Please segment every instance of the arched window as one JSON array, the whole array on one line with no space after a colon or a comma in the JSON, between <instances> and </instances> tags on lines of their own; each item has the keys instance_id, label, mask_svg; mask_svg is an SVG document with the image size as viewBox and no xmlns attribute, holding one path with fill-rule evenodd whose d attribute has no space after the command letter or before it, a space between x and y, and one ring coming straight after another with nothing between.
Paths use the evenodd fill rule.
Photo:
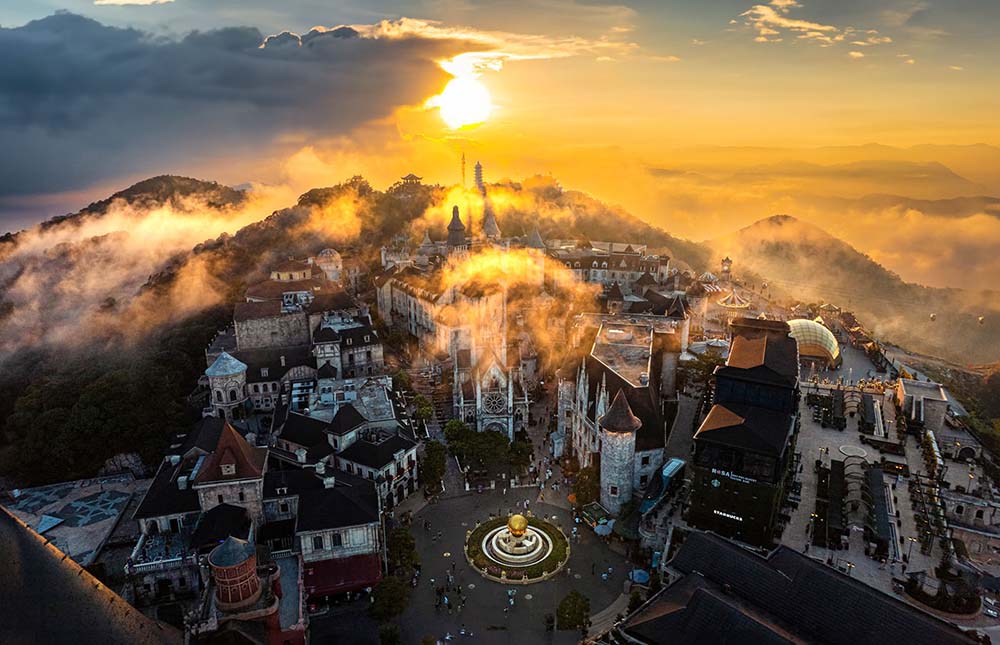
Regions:
<instances>
[{"instance_id":1,"label":"arched window","mask_svg":"<svg viewBox=\"0 0 1000 645\"><path fill-rule=\"evenodd\" d=\"M222 391L220 390L216 390L215 393L216 401L220 403L224 401L224 396Z\"/></svg>"},{"instance_id":2,"label":"arched window","mask_svg":"<svg viewBox=\"0 0 1000 645\"><path fill-rule=\"evenodd\" d=\"M955 514L959 516L962 516L964 512L964 508L962 504L955 506Z\"/></svg>"},{"instance_id":3,"label":"arched window","mask_svg":"<svg viewBox=\"0 0 1000 645\"><path fill-rule=\"evenodd\" d=\"M237 400L237 390L235 389L231 389L229 393L229 398L230 402L233 402Z\"/></svg>"}]
</instances>

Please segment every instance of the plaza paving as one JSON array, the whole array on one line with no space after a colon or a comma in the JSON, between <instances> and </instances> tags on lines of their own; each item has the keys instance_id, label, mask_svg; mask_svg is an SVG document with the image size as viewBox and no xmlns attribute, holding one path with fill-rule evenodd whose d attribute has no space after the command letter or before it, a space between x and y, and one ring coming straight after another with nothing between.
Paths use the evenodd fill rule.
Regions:
<instances>
[{"instance_id":1,"label":"plaza paving","mask_svg":"<svg viewBox=\"0 0 1000 645\"><path fill-rule=\"evenodd\" d=\"M610 605L624 592L629 567L624 557L610 549L589 529L580 530L581 540L572 542L570 559L565 569L549 580L529 585L504 585L485 579L466 562L463 551L466 534L479 521L517 511L515 505L527 498L533 513L542 514L569 533L573 519L569 509L537 501L538 489L526 488L507 492L506 496L500 491L449 498L427 506L415 514L412 530L422 565L422 573L419 586L413 590L408 608L399 620L405 643L418 642L425 636L440 638L447 633L457 635L462 626L474 632L476 641L484 643L533 643L538 642L571 643L578 641L579 634L574 632L545 633L544 618L546 613L554 613L559 602L570 590L578 590L590 599L592 616ZM443 608L435 610L435 587L445 584L448 571L453 565L455 585L460 586L466 598L465 609L450 614ZM516 604L506 615L507 589L517 589ZM606 582L601 576L610 566L613 571ZM430 522L429 531L423 528L424 519ZM457 600L457 593L452 592L448 598Z\"/></svg>"}]
</instances>

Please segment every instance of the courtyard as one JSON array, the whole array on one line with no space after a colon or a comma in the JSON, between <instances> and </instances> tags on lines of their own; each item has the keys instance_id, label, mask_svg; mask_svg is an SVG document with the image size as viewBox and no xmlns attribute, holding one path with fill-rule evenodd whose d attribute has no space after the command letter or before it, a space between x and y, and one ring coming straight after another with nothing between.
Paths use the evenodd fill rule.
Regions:
<instances>
[{"instance_id":1,"label":"courtyard","mask_svg":"<svg viewBox=\"0 0 1000 645\"><path fill-rule=\"evenodd\" d=\"M531 513L545 517L569 535L574 524L571 511L564 507L538 501L538 488L531 487L504 491L494 491L448 498L427 506L415 514L411 528L422 567L418 586L412 590L409 605L399 621L405 642L418 642L426 636L441 638L448 633L457 636L462 628L474 633L477 641L485 643L543 642L576 643L580 633L571 631L545 633L545 614L554 614L561 599L573 589L590 598L592 616L614 603L625 591L630 567L624 556L612 550L592 530L581 524L577 539L571 539L571 555L564 569L548 580L527 585L505 585L485 579L467 563L463 551L467 532L475 527L477 522L518 512L517 504L528 500ZM435 608L436 588L445 586L450 572L453 578L453 592L446 593L452 605L458 605L463 594L466 602L462 609ZM514 607L508 607L508 589L516 589Z\"/></svg>"}]
</instances>

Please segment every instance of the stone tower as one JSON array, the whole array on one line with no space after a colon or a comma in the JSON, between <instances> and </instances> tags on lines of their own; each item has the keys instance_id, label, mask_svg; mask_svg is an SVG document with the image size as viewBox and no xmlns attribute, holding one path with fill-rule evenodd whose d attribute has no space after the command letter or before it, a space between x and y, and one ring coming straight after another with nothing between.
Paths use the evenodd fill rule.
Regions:
<instances>
[{"instance_id":1,"label":"stone tower","mask_svg":"<svg viewBox=\"0 0 1000 645\"><path fill-rule=\"evenodd\" d=\"M600 476L600 502L610 514L617 516L625 504L632 499L633 485L636 432L643 424L632 412L623 390L620 388L606 414L599 419L601 443Z\"/></svg>"},{"instance_id":2,"label":"stone tower","mask_svg":"<svg viewBox=\"0 0 1000 645\"><path fill-rule=\"evenodd\" d=\"M223 351L205 372L209 382L211 405L216 416L230 420L234 419L234 411L241 407L247 399L246 376L247 365Z\"/></svg>"}]
</instances>

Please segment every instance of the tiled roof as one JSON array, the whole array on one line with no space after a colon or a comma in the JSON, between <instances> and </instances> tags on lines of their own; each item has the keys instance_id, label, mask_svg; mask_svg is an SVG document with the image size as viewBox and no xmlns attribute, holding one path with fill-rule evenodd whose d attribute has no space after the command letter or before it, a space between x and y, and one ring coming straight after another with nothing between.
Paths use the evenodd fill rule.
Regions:
<instances>
[{"instance_id":1,"label":"tiled roof","mask_svg":"<svg viewBox=\"0 0 1000 645\"><path fill-rule=\"evenodd\" d=\"M282 303L278 300L271 300L260 302L241 302L236 304L234 310L234 320L237 322L280 316L282 312Z\"/></svg>"},{"instance_id":2,"label":"tiled roof","mask_svg":"<svg viewBox=\"0 0 1000 645\"><path fill-rule=\"evenodd\" d=\"M833 645L853 645L895 642L910 645L934 645L977 642L973 636L942 620L787 547L781 546L766 557L757 555L721 537L695 531L690 533L669 565L684 574L698 573L714 583L724 587L735 596L777 617L783 625L804 641L829 643Z\"/></svg>"},{"instance_id":3,"label":"tiled roof","mask_svg":"<svg viewBox=\"0 0 1000 645\"><path fill-rule=\"evenodd\" d=\"M745 380L749 380L793 386L797 381L799 368L797 345L795 340L789 337L779 338L764 335L755 339L737 335L733 340L726 365L718 367L715 371L715 375Z\"/></svg>"},{"instance_id":4,"label":"tiled roof","mask_svg":"<svg viewBox=\"0 0 1000 645\"><path fill-rule=\"evenodd\" d=\"M366 423L366 419L361 414L351 403L346 403L340 407L338 411L330 423L328 431L337 435L343 435L357 428Z\"/></svg>"},{"instance_id":5,"label":"tiled roof","mask_svg":"<svg viewBox=\"0 0 1000 645\"><path fill-rule=\"evenodd\" d=\"M290 412L284 422L279 434L280 438L307 448L323 443L327 443L325 431L329 424L322 420L296 413Z\"/></svg>"},{"instance_id":6,"label":"tiled roof","mask_svg":"<svg viewBox=\"0 0 1000 645\"><path fill-rule=\"evenodd\" d=\"M373 469L379 470L392 463L397 452L410 450L416 446L415 442L396 434L378 443L360 439L355 441L336 456L341 459Z\"/></svg>"},{"instance_id":7,"label":"tiled roof","mask_svg":"<svg viewBox=\"0 0 1000 645\"><path fill-rule=\"evenodd\" d=\"M205 372L208 377L221 377L237 375L243 372L247 369L247 365L228 353L223 351Z\"/></svg>"},{"instance_id":8,"label":"tiled roof","mask_svg":"<svg viewBox=\"0 0 1000 645\"><path fill-rule=\"evenodd\" d=\"M282 298L283 294L293 292L317 292L327 285L325 280L310 277L305 279L288 281L267 280L248 287L245 294L247 298L266 300L278 300Z\"/></svg>"},{"instance_id":9,"label":"tiled roof","mask_svg":"<svg viewBox=\"0 0 1000 645\"><path fill-rule=\"evenodd\" d=\"M378 502L374 482L338 470L328 469L324 475L316 475L311 471L295 469L294 470L270 471L266 474L264 482L264 498L269 499L291 496L299 496L297 532L312 531L361 525L378 521ZM327 488L321 477L333 478L335 482L334 488Z\"/></svg>"},{"instance_id":10,"label":"tiled roof","mask_svg":"<svg viewBox=\"0 0 1000 645\"><path fill-rule=\"evenodd\" d=\"M625 433L633 432L637 430L641 427L642 423L632 412L623 391L620 387L611 405L603 416L598 420L601 427L610 432Z\"/></svg>"},{"instance_id":11,"label":"tiled roof","mask_svg":"<svg viewBox=\"0 0 1000 645\"><path fill-rule=\"evenodd\" d=\"M4 509L0 508L0 566L3 572L3 582L0 586L0 642L16 645L35 643L73 643L78 645L126 643L140 645L183 642L182 634L173 628L149 619L67 556Z\"/></svg>"},{"instance_id":12,"label":"tiled roof","mask_svg":"<svg viewBox=\"0 0 1000 645\"><path fill-rule=\"evenodd\" d=\"M254 448L227 422L224 426L217 443L210 457L206 459L195 478L195 483L200 484L223 481L258 478L262 475L266 459L267 448ZM223 466L234 466L233 474L224 474Z\"/></svg>"},{"instance_id":13,"label":"tiled roof","mask_svg":"<svg viewBox=\"0 0 1000 645\"><path fill-rule=\"evenodd\" d=\"M742 448L776 456L781 456L788 442L788 438L792 431L791 416L770 410L742 404L714 404L695 435L695 440L706 440L724 445Z\"/></svg>"},{"instance_id":14,"label":"tiled roof","mask_svg":"<svg viewBox=\"0 0 1000 645\"><path fill-rule=\"evenodd\" d=\"M230 536L246 538L250 527L250 519L245 509L241 507L224 503L216 506L201 515L195 530L191 538L191 544L197 547L213 546Z\"/></svg>"},{"instance_id":15,"label":"tiled roof","mask_svg":"<svg viewBox=\"0 0 1000 645\"><path fill-rule=\"evenodd\" d=\"M588 383L588 417L596 423L596 403L594 399L602 377L606 379L606 385L609 393L623 391L632 412L642 423L636 434L636 450L640 451L661 448L665 445L667 432L663 418L660 413L652 386L634 387L616 372L589 353L584 360Z\"/></svg>"},{"instance_id":16,"label":"tiled roof","mask_svg":"<svg viewBox=\"0 0 1000 645\"><path fill-rule=\"evenodd\" d=\"M229 536L225 540L222 544L216 547L211 553L209 557L210 564L214 566L225 567L234 566L244 562L255 554L255 550L254 545L245 540Z\"/></svg>"}]
</instances>

